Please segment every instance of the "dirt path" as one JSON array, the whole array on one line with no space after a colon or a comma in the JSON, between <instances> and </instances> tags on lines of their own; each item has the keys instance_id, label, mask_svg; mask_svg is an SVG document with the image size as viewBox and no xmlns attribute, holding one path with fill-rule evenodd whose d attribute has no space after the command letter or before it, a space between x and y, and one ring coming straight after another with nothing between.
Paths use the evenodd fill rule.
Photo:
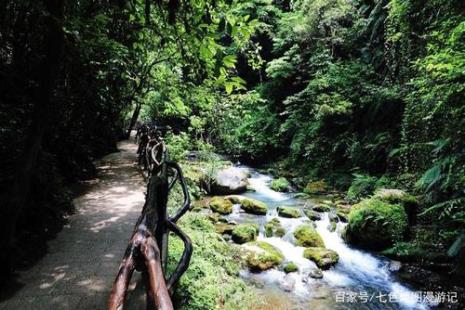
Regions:
<instances>
[{"instance_id":1,"label":"dirt path","mask_svg":"<svg viewBox=\"0 0 465 310\"><path fill-rule=\"evenodd\" d=\"M11 298L0 303L0 310L45 309L105 309L108 296L128 239L144 202L145 181L135 165L136 145L128 141L123 141L118 146L120 152L111 154L98 161L97 166L99 171L97 179L93 180L87 192L75 199L76 214L70 217L69 222L56 238L49 242L49 252L34 267L20 273L19 280L23 285Z\"/></svg>"}]
</instances>

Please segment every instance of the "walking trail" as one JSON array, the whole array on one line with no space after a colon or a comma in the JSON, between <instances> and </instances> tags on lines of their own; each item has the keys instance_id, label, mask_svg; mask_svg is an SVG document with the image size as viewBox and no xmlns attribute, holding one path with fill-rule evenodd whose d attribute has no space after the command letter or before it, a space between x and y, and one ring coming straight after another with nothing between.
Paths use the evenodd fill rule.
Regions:
<instances>
[{"instance_id":1,"label":"walking trail","mask_svg":"<svg viewBox=\"0 0 465 310\"><path fill-rule=\"evenodd\" d=\"M48 253L33 267L19 273L18 281L23 285L11 298L0 303L0 310L45 309L105 309L109 294L127 243L144 202L145 181L136 166L136 145L128 140L118 144L119 152L108 155L97 162L98 175L84 194L75 199L76 213L69 218L69 222L54 240L49 241Z\"/></svg>"}]
</instances>

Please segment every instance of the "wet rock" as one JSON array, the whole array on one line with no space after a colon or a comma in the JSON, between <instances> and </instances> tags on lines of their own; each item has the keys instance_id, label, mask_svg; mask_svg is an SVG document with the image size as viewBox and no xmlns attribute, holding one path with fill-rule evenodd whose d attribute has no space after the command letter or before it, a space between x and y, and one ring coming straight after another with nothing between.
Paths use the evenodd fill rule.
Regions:
<instances>
[{"instance_id":1,"label":"wet rock","mask_svg":"<svg viewBox=\"0 0 465 310\"><path fill-rule=\"evenodd\" d=\"M323 278L323 274L321 270L317 268L314 268L310 270L308 276L315 279L319 279Z\"/></svg>"},{"instance_id":2,"label":"wet rock","mask_svg":"<svg viewBox=\"0 0 465 310\"><path fill-rule=\"evenodd\" d=\"M262 215L266 215L268 208L266 204L258 200L253 199L249 198L244 198L246 199L241 200L241 208L246 212L251 214Z\"/></svg>"},{"instance_id":3,"label":"wet rock","mask_svg":"<svg viewBox=\"0 0 465 310\"><path fill-rule=\"evenodd\" d=\"M338 210L336 213L337 217L338 217L339 221L346 223L348 222L348 218L347 214L342 212L343 211Z\"/></svg>"},{"instance_id":4,"label":"wet rock","mask_svg":"<svg viewBox=\"0 0 465 310\"><path fill-rule=\"evenodd\" d=\"M310 209L304 209L303 211L304 213L310 220L315 221L321 220L321 215L315 211L314 211Z\"/></svg>"},{"instance_id":5,"label":"wet rock","mask_svg":"<svg viewBox=\"0 0 465 310\"><path fill-rule=\"evenodd\" d=\"M273 219L266 223L264 227L265 231L265 236L268 237L276 236L281 237L285 234L285 231L280 222L278 218L273 218Z\"/></svg>"},{"instance_id":6,"label":"wet rock","mask_svg":"<svg viewBox=\"0 0 465 310\"><path fill-rule=\"evenodd\" d=\"M296 281L292 275L288 274L280 281L280 288L287 292L291 292L295 287Z\"/></svg>"},{"instance_id":7,"label":"wet rock","mask_svg":"<svg viewBox=\"0 0 465 310\"><path fill-rule=\"evenodd\" d=\"M281 206L277 208L278 214L279 216L287 218L297 218L301 216L301 214L300 210L294 207Z\"/></svg>"},{"instance_id":8,"label":"wet rock","mask_svg":"<svg viewBox=\"0 0 465 310\"><path fill-rule=\"evenodd\" d=\"M306 188L305 186L304 192L311 195L318 195L326 193L328 191L328 187L326 183L322 180L318 181L316 181L307 183Z\"/></svg>"},{"instance_id":9,"label":"wet rock","mask_svg":"<svg viewBox=\"0 0 465 310\"><path fill-rule=\"evenodd\" d=\"M228 214L232 213L233 207L233 205L230 200L226 199L222 197L214 197L210 200L209 205L210 209L215 212L222 214Z\"/></svg>"},{"instance_id":10,"label":"wet rock","mask_svg":"<svg viewBox=\"0 0 465 310\"><path fill-rule=\"evenodd\" d=\"M399 261L393 261L395 260L391 261L390 262L388 267L389 271L394 272L396 272L400 270L402 266L402 263Z\"/></svg>"},{"instance_id":11,"label":"wet rock","mask_svg":"<svg viewBox=\"0 0 465 310\"><path fill-rule=\"evenodd\" d=\"M258 225L256 224L238 224L232 231L232 240L236 243L241 244L255 240L258 234Z\"/></svg>"},{"instance_id":12,"label":"wet rock","mask_svg":"<svg viewBox=\"0 0 465 310\"><path fill-rule=\"evenodd\" d=\"M308 259L313 261L320 269L326 270L337 263L339 259L338 255L335 251L320 247L311 247L306 249L305 248L303 256Z\"/></svg>"},{"instance_id":13,"label":"wet rock","mask_svg":"<svg viewBox=\"0 0 465 310\"><path fill-rule=\"evenodd\" d=\"M285 273L297 272L299 268L298 267L294 262L290 262L286 264L285 265L283 269Z\"/></svg>"},{"instance_id":14,"label":"wet rock","mask_svg":"<svg viewBox=\"0 0 465 310\"><path fill-rule=\"evenodd\" d=\"M329 212L331 211L331 207L329 205L325 204L319 204L315 206L311 209L314 211L319 212Z\"/></svg>"},{"instance_id":15,"label":"wet rock","mask_svg":"<svg viewBox=\"0 0 465 310\"><path fill-rule=\"evenodd\" d=\"M296 240L296 244L300 246L309 247L325 247L324 242L322 238L312 225L306 224L297 227L293 234Z\"/></svg>"},{"instance_id":16,"label":"wet rock","mask_svg":"<svg viewBox=\"0 0 465 310\"><path fill-rule=\"evenodd\" d=\"M238 194L246 191L248 182L247 179L249 175L246 170L235 167L230 167L228 168L219 170L210 176L204 176L202 184L209 194L216 195L221 195Z\"/></svg>"},{"instance_id":17,"label":"wet rock","mask_svg":"<svg viewBox=\"0 0 465 310\"><path fill-rule=\"evenodd\" d=\"M213 223L217 223L219 220L220 214L215 212L212 212L212 213L208 215L208 219Z\"/></svg>"},{"instance_id":18,"label":"wet rock","mask_svg":"<svg viewBox=\"0 0 465 310\"><path fill-rule=\"evenodd\" d=\"M229 195L223 198L230 200L228 201L231 201L231 203L236 204L240 204L243 199L245 199L247 198L241 195Z\"/></svg>"},{"instance_id":19,"label":"wet rock","mask_svg":"<svg viewBox=\"0 0 465 310\"><path fill-rule=\"evenodd\" d=\"M270 244L262 241L257 241L255 242L250 242L243 245L243 249L245 250L246 254L246 262L251 271L263 271L272 268L281 264L284 258L283 254L279 250Z\"/></svg>"},{"instance_id":20,"label":"wet rock","mask_svg":"<svg viewBox=\"0 0 465 310\"><path fill-rule=\"evenodd\" d=\"M236 225L233 225L225 223L218 223L216 224L215 225L215 231L220 234L231 234L234 229Z\"/></svg>"}]
</instances>

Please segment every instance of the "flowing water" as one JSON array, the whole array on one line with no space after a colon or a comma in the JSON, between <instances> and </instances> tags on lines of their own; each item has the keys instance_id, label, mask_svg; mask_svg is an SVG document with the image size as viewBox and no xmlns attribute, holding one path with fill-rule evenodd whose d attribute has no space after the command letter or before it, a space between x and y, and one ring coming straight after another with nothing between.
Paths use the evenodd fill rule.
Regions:
<instances>
[{"instance_id":1,"label":"flowing water","mask_svg":"<svg viewBox=\"0 0 465 310\"><path fill-rule=\"evenodd\" d=\"M268 187L273 177L259 173L252 169L244 168L249 170L251 174L249 181L250 186L254 191L246 192L244 196L260 200L268 204L269 210L267 216L258 216L241 212L239 204L234 206L234 210L229 219L241 223L258 223L260 227L259 240L265 241L280 249L284 256L286 261L293 262L299 267L299 271L287 274L281 270L273 269L259 273L252 273L246 270L242 271L241 276L260 287L264 294L278 296L294 309L428 309L426 305L418 303L413 291L395 280L389 269L390 261L383 257L376 256L367 252L353 248L345 244L340 234L346 224L339 222L334 233L329 230L330 221L327 213L322 213L322 219L316 222L316 228L322 237L327 248L336 251L339 255L339 262L331 269L323 272L323 279L317 279L310 277L308 273L317 268L313 262L303 257L304 248L294 245L293 230L303 222L308 222L308 218L304 216L292 219L279 217L280 222L287 232L282 238L274 237L267 238L264 234L264 223L278 216L276 209L279 206L294 206L301 209L307 201L303 201L295 197L295 194L275 192ZM273 309L281 309L276 304ZM287 305L283 308L289 309Z\"/></svg>"}]
</instances>

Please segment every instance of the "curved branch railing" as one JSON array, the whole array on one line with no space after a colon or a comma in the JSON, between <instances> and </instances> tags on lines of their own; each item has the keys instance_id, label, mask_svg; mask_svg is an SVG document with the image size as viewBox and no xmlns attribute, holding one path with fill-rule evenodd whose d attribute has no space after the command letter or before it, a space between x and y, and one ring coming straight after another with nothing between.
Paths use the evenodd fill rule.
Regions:
<instances>
[{"instance_id":1,"label":"curved branch railing","mask_svg":"<svg viewBox=\"0 0 465 310\"><path fill-rule=\"evenodd\" d=\"M141 165L140 156L144 156L143 166L149 168L149 179L147 190L146 200L141 213L127 247L110 295L108 306L108 310L119 310L123 309L130 281L135 270L141 272L142 280L146 290L146 308L168 310L173 309L170 293L173 287L188 268L193 249L190 239L175 223L187 212L190 206L189 192L181 168L177 163L169 161L166 146L160 134L155 134L153 139L140 139L140 143L147 143L138 147L139 156L138 160ZM168 238L170 231L184 242L184 251L177 266L169 278L166 279L168 255ZM167 205L169 192L173 188L177 181L181 184L184 200L182 205L171 217L167 211Z\"/></svg>"}]
</instances>

